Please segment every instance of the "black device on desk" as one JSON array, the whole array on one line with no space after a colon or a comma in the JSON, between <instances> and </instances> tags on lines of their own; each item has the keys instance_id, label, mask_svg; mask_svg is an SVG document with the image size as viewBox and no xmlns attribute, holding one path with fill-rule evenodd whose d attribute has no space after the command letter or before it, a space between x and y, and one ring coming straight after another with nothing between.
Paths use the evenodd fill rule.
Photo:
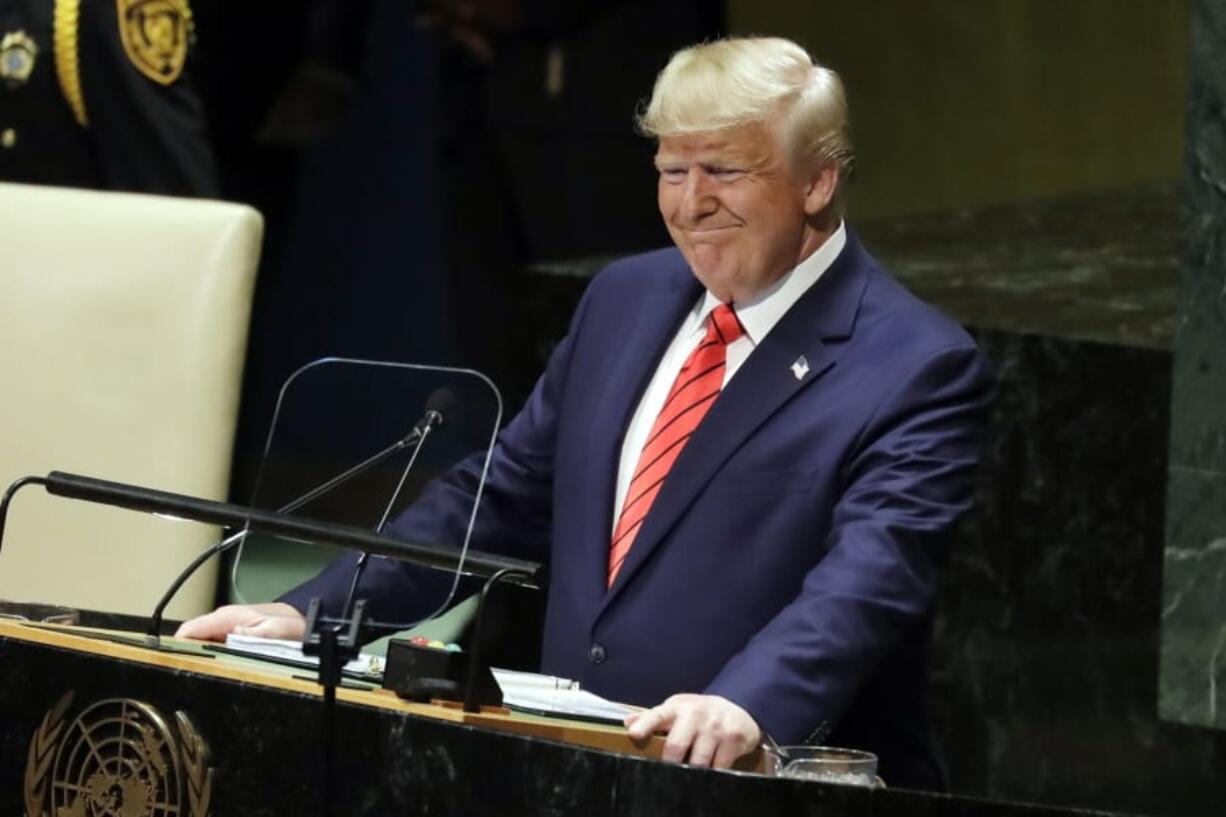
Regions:
<instances>
[{"instance_id":1,"label":"black device on desk","mask_svg":"<svg viewBox=\"0 0 1226 817\"><path fill-rule=\"evenodd\" d=\"M383 687L396 693L399 697L416 701L442 700L464 702L471 670L469 656L463 652L416 644L406 639L392 639L388 644L387 658L384 671ZM476 669L476 706L501 706L502 694L488 665L481 663Z\"/></svg>"}]
</instances>

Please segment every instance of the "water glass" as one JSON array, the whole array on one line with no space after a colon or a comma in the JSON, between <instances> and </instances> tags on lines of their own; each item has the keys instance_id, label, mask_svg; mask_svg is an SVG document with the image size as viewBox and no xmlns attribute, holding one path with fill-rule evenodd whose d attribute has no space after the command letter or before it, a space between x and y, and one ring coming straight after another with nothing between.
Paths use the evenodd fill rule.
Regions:
<instances>
[{"instance_id":1,"label":"water glass","mask_svg":"<svg viewBox=\"0 0 1226 817\"><path fill-rule=\"evenodd\" d=\"M813 780L829 783L870 787L878 785L880 780L876 777L877 757L871 752L833 747L811 746L780 746L781 760L784 764L778 775L787 778Z\"/></svg>"}]
</instances>

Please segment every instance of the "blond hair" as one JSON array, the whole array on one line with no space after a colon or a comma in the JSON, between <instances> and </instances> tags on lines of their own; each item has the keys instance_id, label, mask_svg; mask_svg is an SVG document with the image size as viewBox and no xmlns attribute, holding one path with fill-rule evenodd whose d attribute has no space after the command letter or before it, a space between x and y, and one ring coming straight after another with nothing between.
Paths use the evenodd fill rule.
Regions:
<instances>
[{"instance_id":1,"label":"blond hair","mask_svg":"<svg viewBox=\"0 0 1226 817\"><path fill-rule=\"evenodd\" d=\"M677 51L656 79L651 99L636 119L640 132L653 138L726 129L756 122L777 123L779 136L793 162L810 167L836 166L840 175L835 199L838 210L842 210L844 183L850 178L854 165L847 103L842 81L834 71L815 62L801 46L782 38L726 38Z\"/></svg>"}]
</instances>

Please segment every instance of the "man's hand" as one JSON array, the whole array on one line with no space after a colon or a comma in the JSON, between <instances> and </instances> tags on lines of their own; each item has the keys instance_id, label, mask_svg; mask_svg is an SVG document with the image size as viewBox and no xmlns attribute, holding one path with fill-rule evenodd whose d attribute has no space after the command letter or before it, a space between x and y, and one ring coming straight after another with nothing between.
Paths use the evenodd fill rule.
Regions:
<instances>
[{"instance_id":1,"label":"man's hand","mask_svg":"<svg viewBox=\"0 0 1226 817\"><path fill-rule=\"evenodd\" d=\"M190 638L213 641L223 641L230 632L242 635L291 640L301 640L305 630L305 619L297 610L288 604L275 602L250 605L226 605L210 613L188 620L181 625L175 634L175 638Z\"/></svg>"},{"instance_id":2,"label":"man's hand","mask_svg":"<svg viewBox=\"0 0 1226 817\"><path fill-rule=\"evenodd\" d=\"M687 762L692 766L710 766L716 768L729 768L736 760L759 746L763 734L754 719L740 706L722 697L713 695L681 694L673 696L654 708L627 716L625 723L633 740L642 741L657 732L668 732L662 758L671 762Z\"/></svg>"}]
</instances>

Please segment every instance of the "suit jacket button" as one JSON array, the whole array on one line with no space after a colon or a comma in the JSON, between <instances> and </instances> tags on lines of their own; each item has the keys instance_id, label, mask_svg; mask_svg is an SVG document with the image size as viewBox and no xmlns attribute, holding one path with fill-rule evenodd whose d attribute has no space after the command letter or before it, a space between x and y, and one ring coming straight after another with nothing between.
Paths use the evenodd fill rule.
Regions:
<instances>
[{"instance_id":1,"label":"suit jacket button","mask_svg":"<svg viewBox=\"0 0 1226 817\"><path fill-rule=\"evenodd\" d=\"M601 644L594 644L590 647L589 654L589 658L592 663L597 664L603 663L606 659L606 650Z\"/></svg>"}]
</instances>

